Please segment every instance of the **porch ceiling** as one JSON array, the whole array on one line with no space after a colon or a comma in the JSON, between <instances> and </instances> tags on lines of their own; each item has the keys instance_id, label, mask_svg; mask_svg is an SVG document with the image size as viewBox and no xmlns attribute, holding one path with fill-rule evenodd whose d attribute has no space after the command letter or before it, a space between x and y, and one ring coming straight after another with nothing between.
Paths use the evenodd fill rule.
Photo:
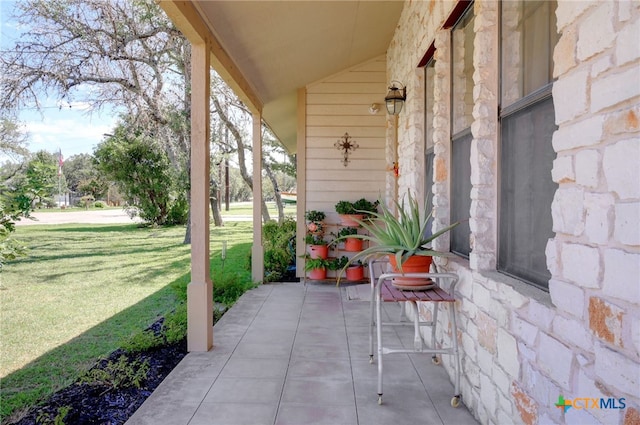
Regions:
<instances>
[{"instance_id":1,"label":"porch ceiling","mask_svg":"<svg viewBox=\"0 0 640 425\"><path fill-rule=\"evenodd\" d=\"M403 1L205 1L194 0L194 4L204 22L262 104L264 119L291 153L296 152L296 109L297 89L384 53L391 42L403 5Z\"/></svg>"}]
</instances>

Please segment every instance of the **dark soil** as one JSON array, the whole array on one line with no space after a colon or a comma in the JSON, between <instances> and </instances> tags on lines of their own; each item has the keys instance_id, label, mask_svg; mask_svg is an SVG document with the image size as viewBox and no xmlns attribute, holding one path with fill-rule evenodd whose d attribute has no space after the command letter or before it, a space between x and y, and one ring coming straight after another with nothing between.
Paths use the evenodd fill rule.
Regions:
<instances>
[{"instance_id":1,"label":"dark soil","mask_svg":"<svg viewBox=\"0 0 640 425\"><path fill-rule=\"evenodd\" d=\"M77 381L69 386L55 393L43 403L29 410L26 415L16 422L17 425L48 424L58 423L67 425L82 424L116 425L125 423L142 404L145 400L187 353L186 339L178 343L159 347L151 350L133 354L118 350L114 351L108 358L100 361L93 368L104 368L109 361L116 362L122 355L126 355L130 362L139 361L138 365L147 360L150 367L146 379L142 382L140 387L116 388L103 384L89 383ZM153 324L151 328L155 330L161 327L162 320ZM56 416L64 422L55 422Z\"/></svg>"}]
</instances>

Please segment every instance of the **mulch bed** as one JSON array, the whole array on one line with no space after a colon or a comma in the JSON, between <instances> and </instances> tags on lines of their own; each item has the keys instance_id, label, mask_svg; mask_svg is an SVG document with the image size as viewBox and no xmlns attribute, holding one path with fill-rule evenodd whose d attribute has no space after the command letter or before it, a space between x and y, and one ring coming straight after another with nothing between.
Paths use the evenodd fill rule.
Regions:
<instances>
[{"instance_id":1,"label":"mulch bed","mask_svg":"<svg viewBox=\"0 0 640 425\"><path fill-rule=\"evenodd\" d=\"M117 361L124 353L131 362L137 361L141 363L147 360L150 366L147 378L142 384L140 388L118 388L114 389L106 385L91 384L77 381L69 386L53 394L48 400L31 409L15 424L19 425L46 424L54 424L54 420L60 413L68 408L68 412L62 421L65 425L84 424L115 425L124 424L142 404L187 353L186 339L178 343L159 347L151 350L133 354L128 354L121 350L116 350L107 358L97 363L93 368L104 368L108 361ZM150 327L155 330L161 327L162 319Z\"/></svg>"}]
</instances>

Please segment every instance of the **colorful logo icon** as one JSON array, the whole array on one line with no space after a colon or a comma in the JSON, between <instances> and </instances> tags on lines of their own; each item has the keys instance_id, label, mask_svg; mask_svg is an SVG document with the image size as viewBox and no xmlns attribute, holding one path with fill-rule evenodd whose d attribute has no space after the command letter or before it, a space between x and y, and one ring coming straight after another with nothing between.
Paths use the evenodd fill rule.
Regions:
<instances>
[{"instance_id":1,"label":"colorful logo icon","mask_svg":"<svg viewBox=\"0 0 640 425\"><path fill-rule=\"evenodd\" d=\"M565 400L563 396L564 395L559 395L558 400L558 401L555 405L556 407L564 409L565 414L566 413L568 409L572 407L572 404L570 400Z\"/></svg>"}]
</instances>

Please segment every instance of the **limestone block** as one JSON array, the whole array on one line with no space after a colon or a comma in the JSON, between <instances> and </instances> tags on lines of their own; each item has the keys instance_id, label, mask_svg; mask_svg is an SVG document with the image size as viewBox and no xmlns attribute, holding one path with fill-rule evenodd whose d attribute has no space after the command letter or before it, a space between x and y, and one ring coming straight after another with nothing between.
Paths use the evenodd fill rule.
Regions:
<instances>
[{"instance_id":1,"label":"limestone block","mask_svg":"<svg viewBox=\"0 0 640 425\"><path fill-rule=\"evenodd\" d=\"M572 350L564 344L546 333L539 334L538 355L539 364L542 371L560 386L563 390L570 390L571 375L574 362L574 354Z\"/></svg>"},{"instance_id":2,"label":"limestone block","mask_svg":"<svg viewBox=\"0 0 640 425\"><path fill-rule=\"evenodd\" d=\"M621 347L623 347L622 334L622 326L624 311L619 307L598 297L590 297L589 302L589 328L593 334L605 342Z\"/></svg>"},{"instance_id":3,"label":"limestone block","mask_svg":"<svg viewBox=\"0 0 640 425\"><path fill-rule=\"evenodd\" d=\"M557 26L558 32L562 32L566 26L572 24L581 15L587 10L593 7L596 2L592 1L581 1L561 0L558 1L556 10Z\"/></svg>"},{"instance_id":4,"label":"limestone block","mask_svg":"<svg viewBox=\"0 0 640 425\"><path fill-rule=\"evenodd\" d=\"M638 388L640 388L640 363L636 362L616 351L610 349L600 344L596 344L595 349L595 372L598 379L608 388L615 390L616 395L623 396L623 393L630 395L637 394Z\"/></svg>"},{"instance_id":5,"label":"limestone block","mask_svg":"<svg viewBox=\"0 0 640 425\"><path fill-rule=\"evenodd\" d=\"M570 187L572 188L564 188L560 187L556 192L551 206L552 210L553 226L553 231L559 233L564 233L575 236L580 236L584 230L584 191L580 188Z\"/></svg>"},{"instance_id":6,"label":"limestone block","mask_svg":"<svg viewBox=\"0 0 640 425\"><path fill-rule=\"evenodd\" d=\"M622 199L640 198L640 167L638 167L638 158L640 158L640 138L623 140L606 147L603 157L603 168L605 177L609 190L615 192Z\"/></svg>"},{"instance_id":7,"label":"limestone block","mask_svg":"<svg viewBox=\"0 0 640 425\"><path fill-rule=\"evenodd\" d=\"M598 385L590 375L594 373L590 369L588 374L584 367L578 370L577 383L575 394L589 394L589 397L598 398L609 398L612 394L604 394ZM619 412L616 412L616 409L593 409L589 411L598 419L599 423L608 424L618 423L618 418Z\"/></svg>"},{"instance_id":8,"label":"limestone block","mask_svg":"<svg viewBox=\"0 0 640 425\"><path fill-rule=\"evenodd\" d=\"M495 363L495 359L494 355L482 347L483 346L477 345L477 355L478 365L483 372L489 374L493 367Z\"/></svg>"},{"instance_id":9,"label":"limestone block","mask_svg":"<svg viewBox=\"0 0 640 425\"><path fill-rule=\"evenodd\" d=\"M579 286L589 288L598 288L600 284L601 273L600 254L598 249L589 246L577 244L564 244L562 248L561 261L563 273L562 274L565 279L575 283Z\"/></svg>"},{"instance_id":10,"label":"limestone block","mask_svg":"<svg viewBox=\"0 0 640 425\"><path fill-rule=\"evenodd\" d=\"M608 115L605 122L605 130L606 134L610 134L637 133L640 129L640 105L635 105L634 107L624 110L620 110Z\"/></svg>"},{"instance_id":11,"label":"limestone block","mask_svg":"<svg viewBox=\"0 0 640 425\"><path fill-rule=\"evenodd\" d=\"M616 65L621 66L636 60L640 59L640 44L639 40L640 36L640 19L636 19L633 23L624 27L617 35L616 50Z\"/></svg>"},{"instance_id":12,"label":"limestone block","mask_svg":"<svg viewBox=\"0 0 640 425\"><path fill-rule=\"evenodd\" d=\"M492 299L492 293L486 288L482 285L477 282L473 287L473 296L472 300L478 307L486 312L490 310L492 302L491 297Z\"/></svg>"},{"instance_id":13,"label":"limestone block","mask_svg":"<svg viewBox=\"0 0 640 425\"><path fill-rule=\"evenodd\" d=\"M514 337L502 328L499 328L497 332L497 353L498 363L504 370L508 374L514 379L518 377L520 370L520 366L517 343Z\"/></svg>"},{"instance_id":14,"label":"limestone block","mask_svg":"<svg viewBox=\"0 0 640 425\"><path fill-rule=\"evenodd\" d=\"M624 71L599 78L592 82L591 91L591 111L596 112L628 100L640 95L640 84L637 83L640 81L640 66L634 66Z\"/></svg>"},{"instance_id":15,"label":"limestone block","mask_svg":"<svg viewBox=\"0 0 640 425\"><path fill-rule=\"evenodd\" d=\"M636 253L630 253L617 249L607 249L604 253L604 267L603 294L619 299L627 301L631 303L640 304L640 254Z\"/></svg>"},{"instance_id":16,"label":"limestone block","mask_svg":"<svg viewBox=\"0 0 640 425\"><path fill-rule=\"evenodd\" d=\"M511 321L511 330L513 335L517 338L523 341L526 345L534 348L538 333L538 328L520 317L516 315L514 315Z\"/></svg>"},{"instance_id":17,"label":"limestone block","mask_svg":"<svg viewBox=\"0 0 640 425\"><path fill-rule=\"evenodd\" d=\"M592 146L601 142L602 137L604 117L600 116L596 116L568 125L564 125L554 132L552 139L553 148L556 152L560 152L580 147ZM571 102L570 98L562 100L554 99L555 103L560 103L559 107L563 108L562 103Z\"/></svg>"},{"instance_id":18,"label":"limestone block","mask_svg":"<svg viewBox=\"0 0 640 425\"><path fill-rule=\"evenodd\" d=\"M537 326L540 330L545 331L549 330L553 319L555 315L555 311L551 308L533 299L531 299L528 306L527 316L524 317L527 321Z\"/></svg>"},{"instance_id":19,"label":"limestone block","mask_svg":"<svg viewBox=\"0 0 640 425\"><path fill-rule=\"evenodd\" d=\"M462 362L462 371L464 375L468 380L471 385L476 388L480 388L480 370L476 364L467 357L465 357Z\"/></svg>"},{"instance_id":20,"label":"limestone block","mask_svg":"<svg viewBox=\"0 0 640 425\"><path fill-rule=\"evenodd\" d=\"M588 352L593 351L593 339L591 334L584 326L583 322L570 318L559 315L555 316L552 326L555 335L556 335L565 342Z\"/></svg>"},{"instance_id":21,"label":"limestone block","mask_svg":"<svg viewBox=\"0 0 640 425\"><path fill-rule=\"evenodd\" d=\"M504 399L509 396L511 384L514 380L506 374L501 368L494 363L493 367L491 371L491 377L493 380L497 389L498 389Z\"/></svg>"},{"instance_id":22,"label":"limestone block","mask_svg":"<svg viewBox=\"0 0 640 425\"><path fill-rule=\"evenodd\" d=\"M514 382L511 389L511 395L516 407L521 422L526 425L534 425L538 423L538 413L539 407L535 400L532 398Z\"/></svg>"},{"instance_id":23,"label":"limestone block","mask_svg":"<svg viewBox=\"0 0 640 425\"><path fill-rule=\"evenodd\" d=\"M501 285L499 290L496 295L508 308L514 309L518 309L526 305L529 300L529 298L523 295L519 292L509 285Z\"/></svg>"},{"instance_id":24,"label":"limestone block","mask_svg":"<svg viewBox=\"0 0 640 425\"><path fill-rule=\"evenodd\" d=\"M556 123L559 124L569 121L583 114L588 109L587 96L587 83L589 76L588 70L582 70L569 73L565 75L554 83L552 88L555 107Z\"/></svg>"},{"instance_id":25,"label":"limestone block","mask_svg":"<svg viewBox=\"0 0 640 425\"><path fill-rule=\"evenodd\" d=\"M584 290L580 287L576 285L552 278L549 282L549 290L553 304L561 311L568 313L579 319L584 318L585 302L585 297Z\"/></svg>"},{"instance_id":26,"label":"limestone block","mask_svg":"<svg viewBox=\"0 0 640 425\"><path fill-rule=\"evenodd\" d=\"M545 252L547 267L552 276L556 276L561 273L560 266L560 259L558 251L558 242L554 239L548 239L545 249Z\"/></svg>"},{"instance_id":27,"label":"limestone block","mask_svg":"<svg viewBox=\"0 0 640 425\"><path fill-rule=\"evenodd\" d=\"M497 407L497 395L495 386L491 378L486 375L481 373L480 376L480 400L487 411L492 418L495 415Z\"/></svg>"},{"instance_id":28,"label":"limestone block","mask_svg":"<svg viewBox=\"0 0 640 425\"><path fill-rule=\"evenodd\" d=\"M640 246L640 202L636 202L634 203L619 203L615 205L615 215L614 238L616 241L626 245L635 246Z\"/></svg>"},{"instance_id":29,"label":"limestone block","mask_svg":"<svg viewBox=\"0 0 640 425\"><path fill-rule=\"evenodd\" d=\"M640 317L633 317L631 323L631 328L632 342L636 352L639 358L640 356Z\"/></svg>"},{"instance_id":30,"label":"limestone block","mask_svg":"<svg viewBox=\"0 0 640 425\"><path fill-rule=\"evenodd\" d=\"M574 182L575 180L575 175L573 167L573 155L563 155L559 156L553 161L552 176L553 181L560 184Z\"/></svg>"},{"instance_id":31,"label":"limestone block","mask_svg":"<svg viewBox=\"0 0 640 425\"><path fill-rule=\"evenodd\" d=\"M575 157L576 183L586 187L593 188L597 187L599 183L600 156L597 150L590 149L578 152Z\"/></svg>"},{"instance_id":32,"label":"limestone block","mask_svg":"<svg viewBox=\"0 0 640 425\"><path fill-rule=\"evenodd\" d=\"M526 385L530 395L544 406L553 406L557 401L558 394L561 393L559 386L550 378L542 373L535 365L523 365L523 384Z\"/></svg>"},{"instance_id":33,"label":"limestone block","mask_svg":"<svg viewBox=\"0 0 640 425\"><path fill-rule=\"evenodd\" d=\"M532 348L526 345L522 342L518 342L518 350L520 354L521 358L531 363L536 363L537 353L534 348Z\"/></svg>"},{"instance_id":34,"label":"limestone block","mask_svg":"<svg viewBox=\"0 0 640 425\"><path fill-rule=\"evenodd\" d=\"M562 34L554 49L553 55L554 67L553 74L556 78L564 74L575 67L577 63L576 58L576 53L577 33L573 27L568 27Z\"/></svg>"},{"instance_id":35,"label":"limestone block","mask_svg":"<svg viewBox=\"0 0 640 425\"><path fill-rule=\"evenodd\" d=\"M497 332L497 325L496 320L491 317L487 314L479 310L475 320L478 331L478 342L480 346L484 348L492 354L496 354Z\"/></svg>"},{"instance_id":36,"label":"limestone block","mask_svg":"<svg viewBox=\"0 0 640 425\"><path fill-rule=\"evenodd\" d=\"M580 23L578 36L577 49L577 57L579 61L583 61L599 53L612 46L615 39L616 33L613 25L615 20L614 11L614 5L612 1L598 2L598 7L590 12L586 18ZM594 32L594 28L599 29Z\"/></svg>"},{"instance_id":37,"label":"limestone block","mask_svg":"<svg viewBox=\"0 0 640 425\"><path fill-rule=\"evenodd\" d=\"M586 211L585 226L585 234L589 242L600 244L606 244L612 232L612 228L614 209L613 207L615 200L612 194L606 193L585 193L585 207Z\"/></svg>"},{"instance_id":38,"label":"limestone block","mask_svg":"<svg viewBox=\"0 0 640 425\"><path fill-rule=\"evenodd\" d=\"M570 424L593 425L597 425L602 423L591 414L591 410L581 409L577 409L573 408L566 411L565 415L565 419L566 423Z\"/></svg>"},{"instance_id":39,"label":"limestone block","mask_svg":"<svg viewBox=\"0 0 640 425\"><path fill-rule=\"evenodd\" d=\"M598 78L601 74L610 69L613 65L613 60L611 55L608 54L604 54L591 61L591 77L592 81Z\"/></svg>"}]
</instances>

